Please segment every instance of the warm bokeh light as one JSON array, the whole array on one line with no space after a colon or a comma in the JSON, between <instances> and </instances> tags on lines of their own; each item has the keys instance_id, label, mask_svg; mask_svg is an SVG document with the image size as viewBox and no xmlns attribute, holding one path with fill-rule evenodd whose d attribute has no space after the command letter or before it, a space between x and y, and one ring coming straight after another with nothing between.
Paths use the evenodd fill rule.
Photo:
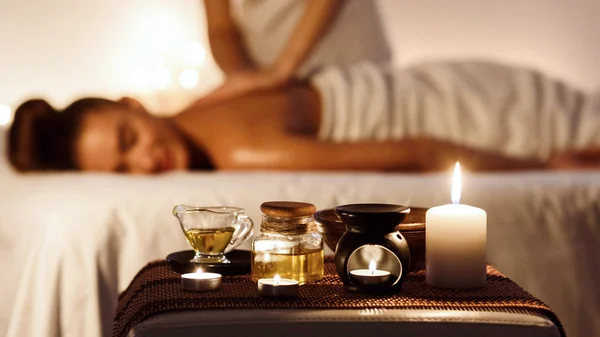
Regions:
<instances>
[{"instance_id":1,"label":"warm bokeh light","mask_svg":"<svg viewBox=\"0 0 600 337\"><path fill-rule=\"evenodd\" d=\"M150 72L147 68L137 67L130 71L130 84L134 90L138 90L149 89L150 85Z\"/></svg>"},{"instance_id":2,"label":"warm bokeh light","mask_svg":"<svg viewBox=\"0 0 600 337\"><path fill-rule=\"evenodd\" d=\"M151 47L153 48L155 52L164 53L168 52L174 48L177 42L174 36L176 36L176 32L173 25L166 22L153 26L149 27L146 33L146 37L147 37Z\"/></svg>"},{"instance_id":3,"label":"warm bokeh light","mask_svg":"<svg viewBox=\"0 0 600 337\"><path fill-rule=\"evenodd\" d=\"M151 74L151 82L153 87L157 89L166 89L171 83L171 74L170 70L164 67L160 67L155 69L154 69Z\"/></svg>"},{"instance_id":4,"label":"warm bokeh light","mask_svg":"<svg viewBox=\"0 0 600 337\"><path fill-rule=\"evenodd\" d=\"M454 204L458 204L460 203L461 195L461 180L460 165L458 161L455 166L452 184L451 197L452 203Z\"/></svg>"},{"instance_id":5,"label":"warm bokeh light","mask_svg":"<svg viewBox=\"0 0 600 337\"><path fill-rule=\"evenodd\" d=\"M194 42L187 44L183 52L183 62L187 65L194 67L200 66L203 64L206 57L206 50L202 44L198 42Z\"/></svg>"},{"instance_id":6,"label":"warm bokeh light","mask_svg":"<svg viewBox=\"0 0 600 337\"><path fill-rule=\"evenodd\" d=\"M197 84L199 79L197 71L192 69L186 69L181 72L179 78L179 82L181 86L182 87L186 89L190 89L194 88Z\"/></svg>"},{"instance_id":7,"label":"warm bokeh light","mask_svg":"<svg viewBox=\"0 0 600 337\"><path fill-rule=\"evenodd\" d=\"M9 106L5 104L0 104L0 125L7 125L11 122L12 118L11 110Z\"/></svg>"}]
</instances>

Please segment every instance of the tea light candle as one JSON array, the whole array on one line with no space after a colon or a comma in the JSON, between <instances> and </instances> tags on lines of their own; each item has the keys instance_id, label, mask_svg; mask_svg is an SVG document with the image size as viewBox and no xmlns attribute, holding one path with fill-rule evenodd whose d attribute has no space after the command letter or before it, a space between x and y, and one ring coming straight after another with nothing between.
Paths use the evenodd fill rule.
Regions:
<instances>
[{"instance_id":1,"label":"tea light candle","mask_svg":"<svg viewBox=\"0 0 600 337\"><path fill-rule=\"evenodd\" d=\"M258 280L258 291L260 296L265 297L298 297L299 282L297 280L282 278L278 275L276 275L272 278L264 278Z\"/></svg>"},{"instance_id":2,"label":"tea light candle","mask_svg":"<svg viewBox=\"0 0 600 337\"><path fill-rule=\"evenodd\" d=\"M385 271L376 269L376 263L373 259L369 264L369 269L359 269L350 271L351 279L355 281L364 285L369 285L384 284L390 281L390 272Z\"/></svg>"},{"instance_id":3,"label":"tea light candle","mask_svg":"<svg viewBox=\"0 0 600 337\"><path fill-rule=\"evenodd\" d=\"M199 270L193 273L188 273L181 275L181 285L184 290L189 291L203 292L210 291L214 291L220 289L221 285L222 278L221 274L215 273L206 273Z\"/></svg>"},{"instance_id":4,"label":"tea light candle","mask_svg":"<svg viewBox=\"0 0 600 337\"><path fill-rule=\"evenodd\" d=\"M434 207L428 210L426 214L426 282L433 286L445 288L460 289L474 288L484 286L486 282L486 212L479 208L460 204L461 185L460 166L457 161L455 168L452 187L452 200L453 204Z\"/></svg>"}]
</instances>

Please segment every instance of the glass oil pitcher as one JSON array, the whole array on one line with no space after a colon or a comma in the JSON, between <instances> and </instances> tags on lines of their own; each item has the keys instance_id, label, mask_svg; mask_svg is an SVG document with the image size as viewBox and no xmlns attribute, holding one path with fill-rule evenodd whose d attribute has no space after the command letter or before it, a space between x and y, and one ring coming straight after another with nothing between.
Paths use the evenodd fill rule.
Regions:
<instances>
[{"instance_id":1,"label":"glass oil pitcher","mask_svg":"<svg viewBox=\"0 0 600 337\"><path fill-rule=\"evenodd\" d=\"M248 239L252 237L253 233L253 221L246 215L243 208L223 206L211 207L201 207L185 205L178 205L173 208L172 213L178 220L188 242L195 252L195 255L190 262L199 263L229 263L229 261L224 255Z\"/></svg>"}]
</instances>

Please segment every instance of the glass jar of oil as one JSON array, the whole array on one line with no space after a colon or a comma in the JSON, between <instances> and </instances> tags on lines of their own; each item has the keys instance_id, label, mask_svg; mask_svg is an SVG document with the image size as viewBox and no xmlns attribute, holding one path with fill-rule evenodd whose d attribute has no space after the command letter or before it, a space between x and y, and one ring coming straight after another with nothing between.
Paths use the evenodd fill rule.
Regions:
<instances>
[{"instance_id":1,"label":"glass jar of oil","mask_svg":"<svg viewBox=\"0 0 600 337\"><path fill-rule=\"evenodd\" d=\"M316 209L312 204L296 202L265 202L260 206L263 214L261 226L261 234L253 239L252 252L251 274L254 281L263 278L271 278L278 274L281 278L295 279L302 284L307 282L322 279L324 272L323 238L316 231L313 215Z\"/></svg>"}]
</instances>

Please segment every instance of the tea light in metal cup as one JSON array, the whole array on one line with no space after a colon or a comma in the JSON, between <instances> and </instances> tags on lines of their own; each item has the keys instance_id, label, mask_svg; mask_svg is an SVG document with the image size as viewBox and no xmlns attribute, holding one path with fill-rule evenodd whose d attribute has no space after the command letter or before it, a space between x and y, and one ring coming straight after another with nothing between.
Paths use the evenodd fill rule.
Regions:
<instances>
[{"instance_id":1,"label":"tea light in metal cup","mask_svg":"<svg viewBox=\"0 0 600 337\"><path fill-rule=\"evenodd\" d=\"M222 280L221 274L215 273L206 273L199 269L199 270L193 273L188 273L181 275L181 285L184 290L189 291L201 292L214 291L220 289Z\"/></svg>"},{"instance_id":2,"label":"tea light in metal cup","mask_svg":"<svg viewBox=\"0 0 600 337\"><path fill-rule=\"evenodd\" d=\"M264 278L258 280L258 291L260 296L265 297L298 297L299 282L297 280L282 278L278 275L276 275L272 278Z\"/></svg>"},{"instance_id":3,"label":"tea light in metal cup","mask_svg":"<svg viewBox=\"0 0 600 337\"><path fill-rule=\"evenodd\" d=\"M377 270L375 261L371 260L369 264L369 269L359 269L350 271L351 277L352 280L365 285L375 285L388 283L390 281L391 273L383 270Z\"/></svg>"}]
</instances>

